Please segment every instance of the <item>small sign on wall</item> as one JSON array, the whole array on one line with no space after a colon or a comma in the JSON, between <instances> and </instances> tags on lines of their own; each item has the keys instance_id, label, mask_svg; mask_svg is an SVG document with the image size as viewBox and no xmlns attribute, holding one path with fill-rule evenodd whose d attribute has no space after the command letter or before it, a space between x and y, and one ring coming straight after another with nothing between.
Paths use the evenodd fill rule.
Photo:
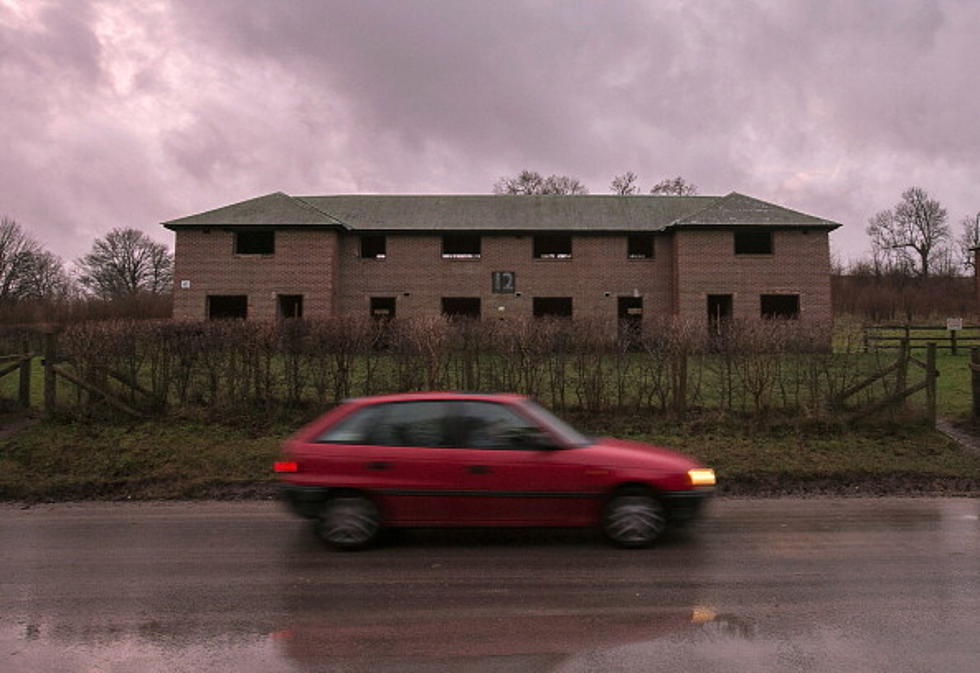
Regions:
<instances>
[{"instance_id":1,"label":"small sign on wall","mask_svg":"<svg viewBox=\"0 0 980 673\"><path fill-rule=\"evenodd\" d=\"M494 271L492 274L492 293L514 293L516 290L516 272L510 271Z\"/></svg>"},{"instance_id":2,"label":"small sign on wall","mask_svg":"<svg viewBox=\"0 0 980 673\"><path fill-rule=\"evenodd\" d=\"M190 289L191 287L191 281L189 280L181 280L180 283L180 288L183 289Z\"/></svg>"},{"instance_id":3,"label":"small sign on wall","mask_svg":"<svg viewBox=\"0 0 980 673\"><path fill-rule=\"evenodd\" d=\"M958 331L963 329L963 318L946 318L946 329L949 331Z\"/></svg>"}]
</instances>

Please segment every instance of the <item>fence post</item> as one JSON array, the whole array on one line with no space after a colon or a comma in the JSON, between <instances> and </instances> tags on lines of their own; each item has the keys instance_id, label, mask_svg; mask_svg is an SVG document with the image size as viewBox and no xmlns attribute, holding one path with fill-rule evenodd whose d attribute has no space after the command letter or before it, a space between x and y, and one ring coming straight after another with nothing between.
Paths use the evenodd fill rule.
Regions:
<instances>
[{"instance_id":1,"label":"fence post","mask_svg":"<svg viewBox=\"0 0 980 673\"><path fill-rule=\"evenodd\" d=\"M951 355L957 355L957 330L950 330Z\"/></svg>"},{"instance_id":2,"label":"fence post","mask_svg":"<svg viewBox=\"0 0 980 673\"><path fill-rule=\"evenodd\" d=\"M910 352L909 343L908 339L904 338L900 340L898 358L898 368L896 372L896 393L904 391L907 384L907 375ZM904 407L904 402L901 403Z\"/></svg>"},{"instance_id":3,"label":"fence post","mask_svg":"<svg viewBox=\"0 0 980 673\"><path fill-rule=\"evenodd\" d=\"M926 379L927 411L929 420L932 426L935 427L937 412L937 398L936 381L938 373L936 369L936 342L929 342L927 346L926 369Z\"/></svg>"},{"instance_id":4,"label":"fence post","mask_svg":"<svg viewBox=\"0 0 980 673\"><path fill-rule=\"evenodd\" d=\"M30 407L31 399L30 391L31 377L31 359L30 340L24 339L22 346L22 350L26 359L21 362L19 373L19 405L25 409Z\"/></svg>"},{"instance_id":5,"label":"fence post","mask_svg":"<svg viewBox=\"0 0 980 673\"><path fill-rule=\"evenodd\" d=\"M56 387L55 368L57 357L57 334L53 329L44 333L44 358L43 362L44 370L44 414L49 417L55 412L56 406Z\"/></svg>"},{"instance_id":6,"label":"fence post","mask_svg":"<svg viewBox=\"0 0 980 673\"><path fill-rule=\"evenodd\" d=\"M973 347L971 350L971 364L972 404L973 418L980 421L980 347Z\"/></svg>"}]
</instances>

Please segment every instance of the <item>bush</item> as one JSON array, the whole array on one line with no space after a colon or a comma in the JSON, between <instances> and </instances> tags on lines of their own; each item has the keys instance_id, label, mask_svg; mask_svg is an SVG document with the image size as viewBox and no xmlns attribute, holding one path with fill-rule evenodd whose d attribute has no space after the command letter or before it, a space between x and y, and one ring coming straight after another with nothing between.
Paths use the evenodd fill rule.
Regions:
<instances>
[{"instance_id":1,"label":"bush","mask_svg":"<svg viewBox=\"0 0 980 673\"><path fill-rule=\"evenodd\" d=\"M832 420L841 413L830 401L870 372L884 367L887 356L860 353L861 339L845 327L833 335L830 325L775 320L731 323L719 334L709 336L702 323L665 319L647 322L644 334L624 330L618 334L607 324L594 321L540 320L481 321L414 318L380 322L369 319L332 318L323 320L182 322L124 320L83 322L67 328L59 335L59 351L76 374L136 408L146 411L224 419L267 418L288 410L312 413L352 396L405 391L443 389L492 392L511 391L530 395L559 410L590 414L717 414L766 422L770 419ZM102 407L99 395L79 394L59 400L87 413ZM894 375L866 389L855 404L894 391ZM14 345L22 334L10 332L6 339Z\"/></svg>"}]
</instances>

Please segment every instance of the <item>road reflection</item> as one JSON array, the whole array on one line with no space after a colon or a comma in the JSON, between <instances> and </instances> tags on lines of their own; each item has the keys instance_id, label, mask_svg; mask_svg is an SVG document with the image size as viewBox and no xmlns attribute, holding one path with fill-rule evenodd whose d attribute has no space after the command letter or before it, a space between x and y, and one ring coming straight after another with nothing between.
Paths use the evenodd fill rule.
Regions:
<instances>
[{"instance_id":1,"label":"road reflection","mask_svg":"<svg viewBox=\"0 0 980 673\"><path fill-rule=\"evenodd\" d=\"M35 549L14 555L11 537L1 538L4 560L28 559L3 585L5 611L0 611L0 670L5 673L203 671L290 673L301 671L430 671L495 673L506 671L677 671L749 671L929 670L969 670L980 605L975 551L980 543L976 499L937 501L795 503L785 512L749 500L726 504L724 512L693 531L676 534L654 549L632 552L610 549L596 536L578 531L412 532L368 553L345 554L327 551L302 526L273 519L258 537L252 521L226 525L216 539L204 534L209 524L168 537L142 526L127 530L106 521L101 539L75 518L56 534L33 532ZM72 529L77 574L66 573L47 560ZM172 560L164 549L178 538L190 538L189 551Z\"/></svg>"}]
</instances>

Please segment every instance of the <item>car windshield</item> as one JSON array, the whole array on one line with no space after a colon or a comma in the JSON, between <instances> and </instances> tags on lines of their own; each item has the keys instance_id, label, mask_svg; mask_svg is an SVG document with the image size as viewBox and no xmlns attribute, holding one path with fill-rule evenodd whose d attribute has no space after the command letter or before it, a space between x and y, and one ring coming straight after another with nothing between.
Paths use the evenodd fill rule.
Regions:
<instances>
[{"instance_id":1,"label":"car windshield","mask_svg":"<svg viewBox=\"0 0 980 673\"><path fill-rule=\"evenodd\" d=\"M524 400L524 406L533 416L544 424L560 438L562 442L574 447L585 447L595 442L592 438L580 432L546 408L531 400Z\"/></svg>"}]
</instances>

